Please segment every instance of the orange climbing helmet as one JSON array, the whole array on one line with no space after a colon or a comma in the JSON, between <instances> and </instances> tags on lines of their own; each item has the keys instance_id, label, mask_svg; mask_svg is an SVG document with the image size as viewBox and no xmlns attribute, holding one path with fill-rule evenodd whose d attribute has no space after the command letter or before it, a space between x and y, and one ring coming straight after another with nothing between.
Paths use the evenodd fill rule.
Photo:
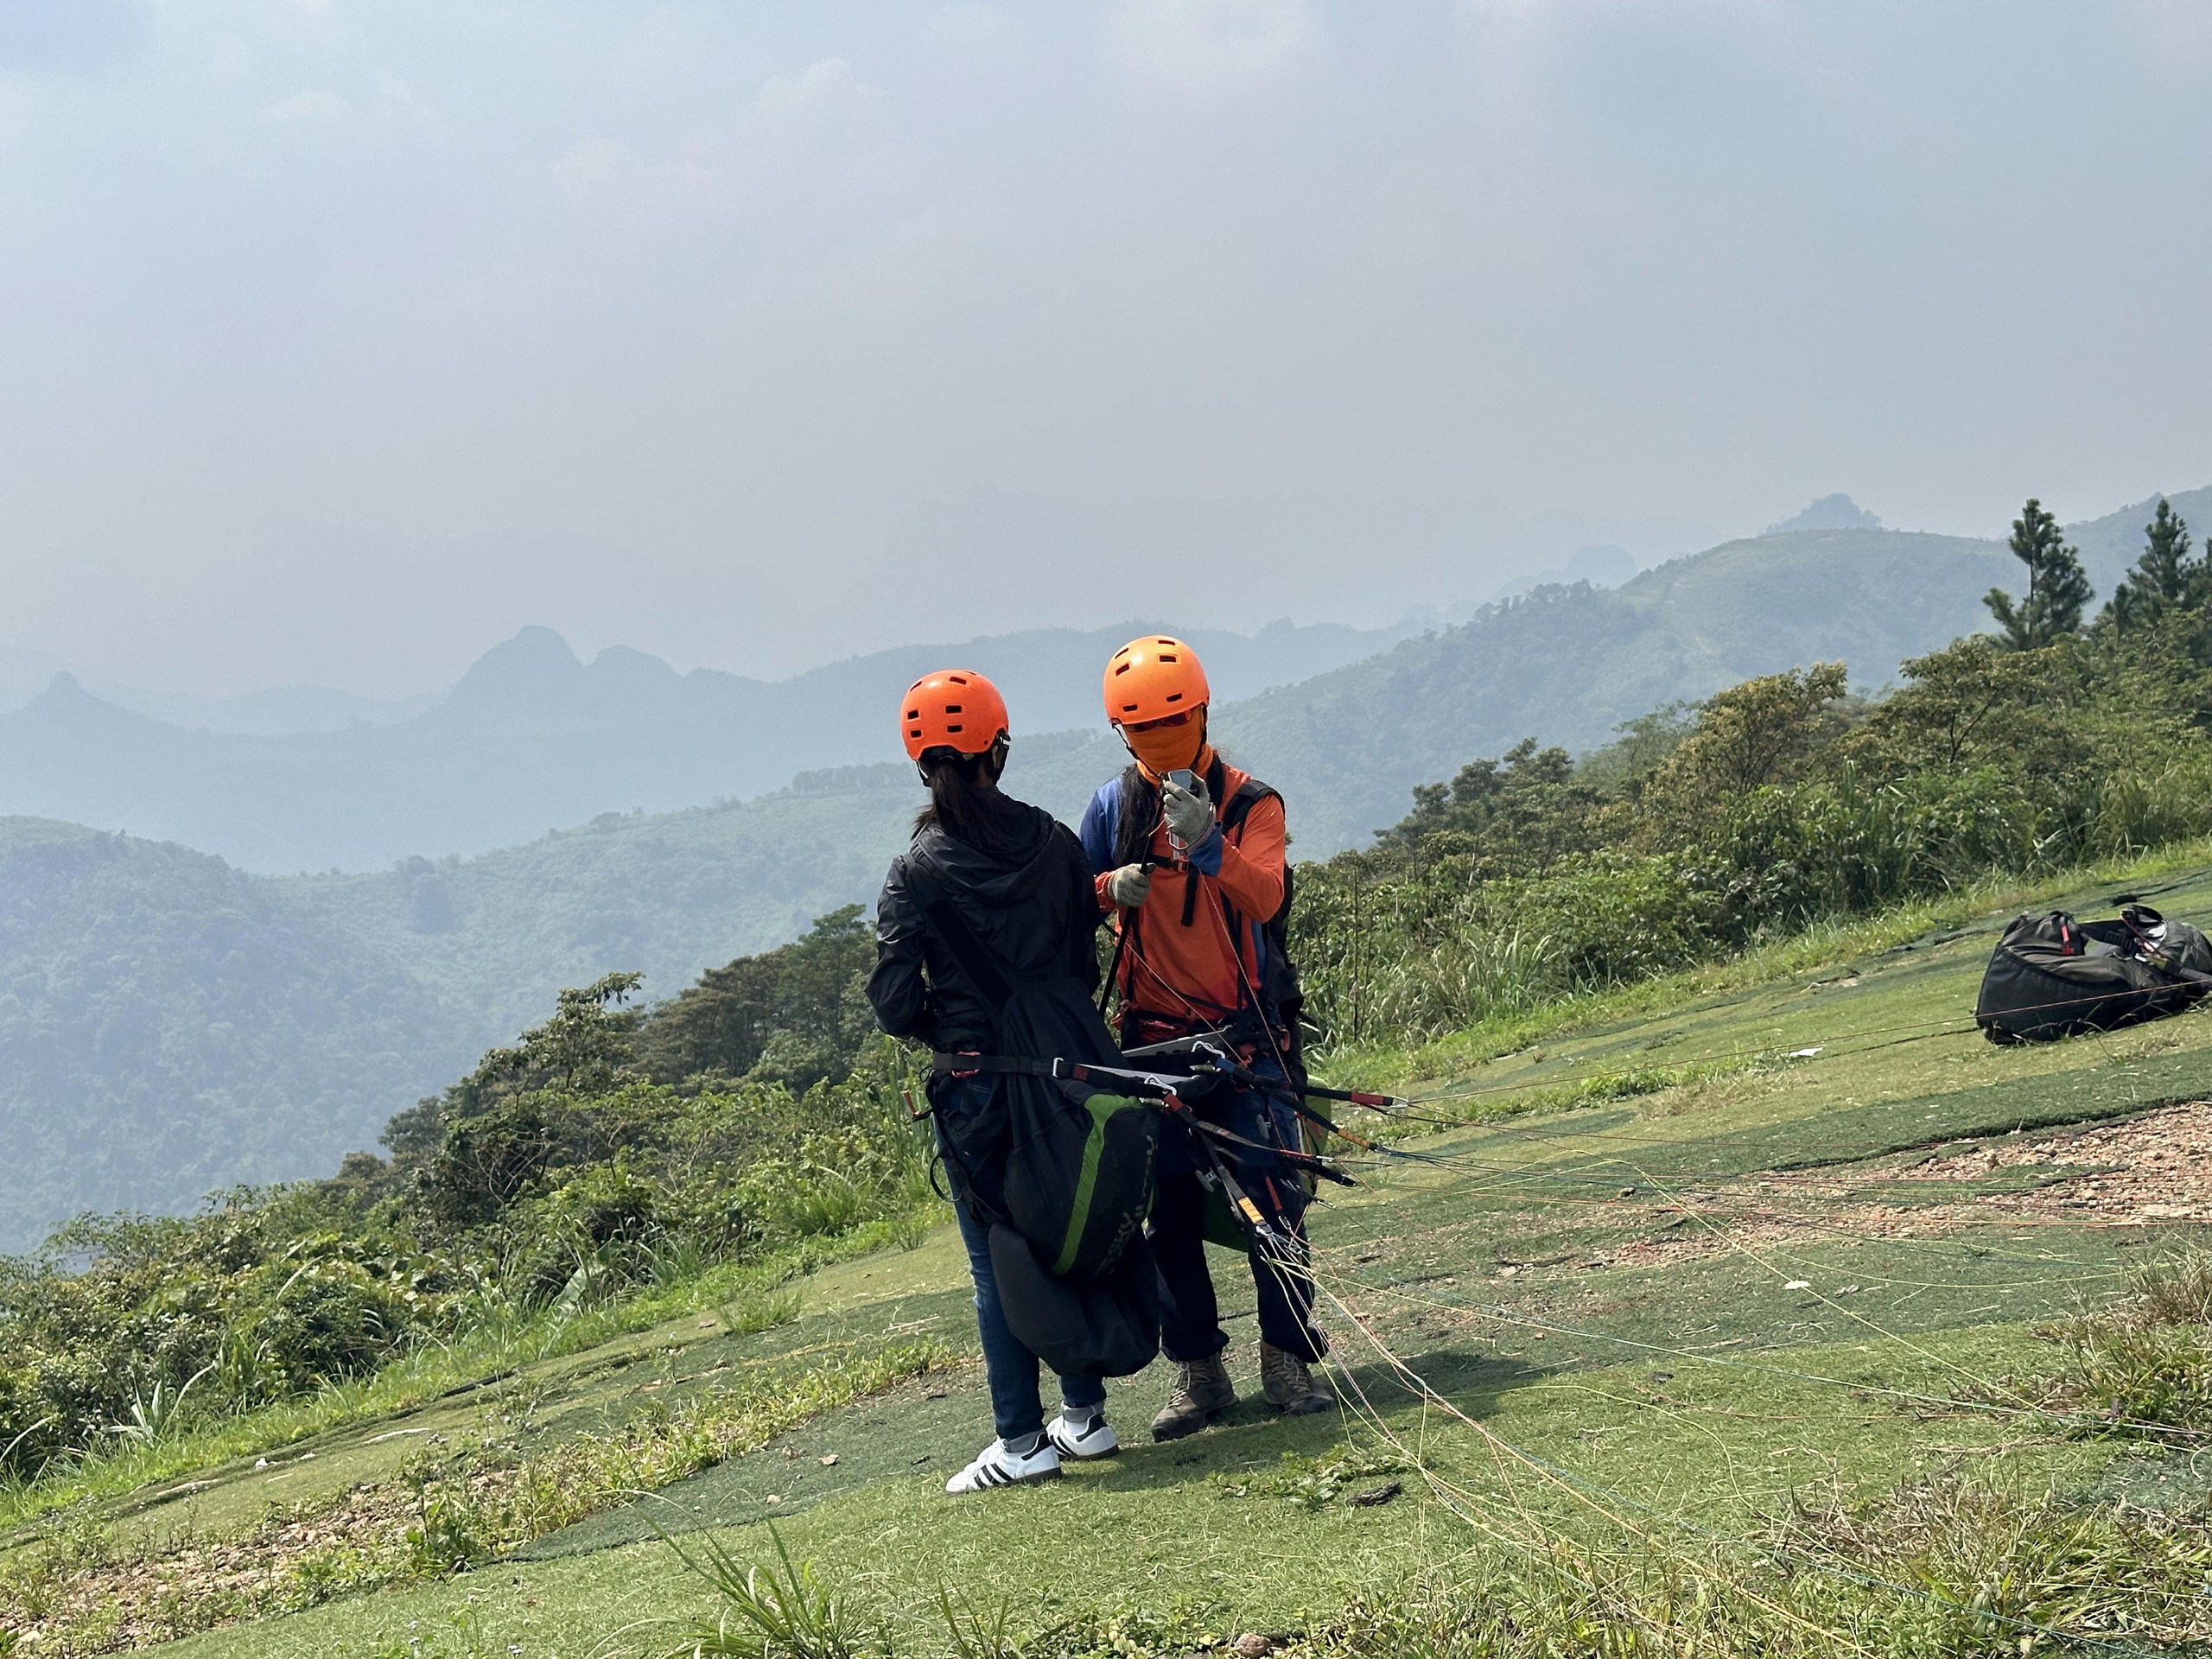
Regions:
<instances>
[{"instance_id":1,"label":"orange climbing helmet","mask_svg":"<svg viewBox=\"0 0 2212 1659\"><path fill-rule=\"evenodd\" d=\"M946 747L963 754L979 754L989 750L1010 728L1005 699L989 679L969 670L948 670L928 674L914 683L902 698L900 728L907 755L918 762L929 749Z\"/></svg>"},{"instance_id":2,"label":"orange climbing helmet","mask_svg":"<svg viewBox=\"0 0 2212 1659\"><path fill-rule=\"evenodd\" d=\"M1192 711L1210 702L1207 677L1196 653L1185 642L1169 636L1152 635L1131 641L1110 658L1103 676L1103 698L1107 717L1116 727L1131 727Z\"/></svg>"}]
</instances>

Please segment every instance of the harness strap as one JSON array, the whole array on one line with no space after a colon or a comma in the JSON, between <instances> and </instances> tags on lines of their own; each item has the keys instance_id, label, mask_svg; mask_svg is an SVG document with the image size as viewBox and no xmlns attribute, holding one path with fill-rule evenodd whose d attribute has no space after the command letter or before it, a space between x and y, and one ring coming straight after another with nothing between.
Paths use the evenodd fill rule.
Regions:
<instances>
[{"instance_id":1,"label":"harness strap","mask_svg":"<svg viewBox=\"0 0 2212 1659\"><path fill-rule=\"evenodd\" d=\"M1359 1183L1319 1155L1250 1140L1220 1126L1192 1117L1190 1126L1214 1141L1268 1154L1338 1185L1352 1186Z\"/></svg>"},{"instance_id":2,"label":"harness strap","mask_svg":"<svg viewBox=\"0 0 2212 1659\"><path fill-rule=\"evenodd\" d=\"M1147 1073L1073 1061L1065 1058L934 1052L931 1058L931 1070L938 1074L986 1073L1033 1077L1090 1084L1104 1090L1143 1098L1162 1099L1173 1093L1169 1081Z\"/></svg>"},{"instance_id":3,"label":"harness strap","mask_svg":"<svg viewBox=\"0 0 2212 1659\"><path fill-rule=\"evenodd\" d=\"M937 1052L932 1055L932 1070L940 1074L972 1073L1027 1076L1085 1084L1142 1098L1173 1100L1173 1080L1127 1069L1073 1062L1063 1058ZM1357 1185L1357 1181L1319 1155L1253 1140L1196 1117L1183 1108L1183 1122L1208 1140L1270 1155L1341 1185ZM1281 1094L1298 1106L1295 1092L1279 1089L1268 1080L1253 1077L1252 1082L1270 1094ZM1300 1110L1325 1124L1328 1121L1300 1107Z\"/></svg>"}]
</instances>

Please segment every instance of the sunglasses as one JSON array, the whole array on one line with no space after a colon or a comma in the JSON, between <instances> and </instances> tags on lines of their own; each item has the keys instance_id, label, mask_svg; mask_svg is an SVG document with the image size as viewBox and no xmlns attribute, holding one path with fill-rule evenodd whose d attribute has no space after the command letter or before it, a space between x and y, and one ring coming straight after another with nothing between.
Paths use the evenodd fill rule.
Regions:
<instances>
[{"instance_id":1,"label":"sunglasses","mask_svg":"<svg viewBox=\"0 0 2212 1659\"><path fill-rule=\"evenodd\" d=\"M1157 729L1179 728L1189 723L1191 711L1180 711L1160 718L1126 725L1123 729L1133 732L1147 732Z\"/></svg>"}]
</instances>

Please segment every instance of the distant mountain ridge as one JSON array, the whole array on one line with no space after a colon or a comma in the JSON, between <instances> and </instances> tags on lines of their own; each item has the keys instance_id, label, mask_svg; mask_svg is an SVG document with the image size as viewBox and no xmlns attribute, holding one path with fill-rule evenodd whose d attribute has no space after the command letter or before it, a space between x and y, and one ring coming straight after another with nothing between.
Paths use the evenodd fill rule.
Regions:
<instances>
[{"instance_id":1,"label":"distant mountain ridge","mask_svg":"<svg viewBox=\"0 0 2212 1659\"><path fill-rule=\"evenodd\" d=\"M0 810L79 823L190 845L254 870L374 869L406 856L486 852L613 810L663 811L778 790L800 771L884 760L898 753L885 713L906 683L930 669L959 662L1001 679L1028 732L1099 722L1096 675L1110 652L1146 625L1135 622L1087 632L1058 629L878 652L772 683L699 669L683 675L649 654L614 646L584 664L552 631L530 627L486 653L435 705L408 720L336 730L270 735L180 728L99 699L67 674L0 722ZM1194 632L1224 697L1245 696L1374 653L1408 632L1280 623L1250 635Z\"/></svg>"}]
</instances>

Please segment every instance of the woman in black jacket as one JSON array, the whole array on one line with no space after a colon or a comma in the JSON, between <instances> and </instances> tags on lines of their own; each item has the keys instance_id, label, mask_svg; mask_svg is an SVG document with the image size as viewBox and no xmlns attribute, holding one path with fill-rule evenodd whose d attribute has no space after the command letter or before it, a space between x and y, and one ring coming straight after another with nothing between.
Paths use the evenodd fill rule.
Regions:
<instances>
[{"instance_id":1,"label":"woman in black jacket","mask_svg":"<svg viewBox=\"0 0 2212 1659\"><path fill-rule=\"evenodd\" d=\"M1088 861L1072 832L1041 810L1008 798L997 788L1011 742L1004 699L986 677L957 670L924 677L901 702L901 737L931 794L907 851L893 861L877 905L878 961L868 988L880 1026L890 1034L925 1041L938 1053L994 1052L999 1012L929 919L950 912L1010 984L1066 976L1095 988L1098 974L1093 936L1100 918ZM1118 1440L1103 1416L1104 1383L1099 1376L1061 1376L1062 1410L1048 1427L1044 1421L1037 1360L1010 1332L1002 1310L988 1248L988 1221L976 1209L995 1205L1002 1169L973 1166L954 1149L957 1129L991 1108L1000 1077L981 1073L932 1075L929 1090L969 1265L998 1439L945 1486L957 1494L1058 1476L1063 1456L1090 1459L1115 1452Z\"/></svg>"}]
</instances>

